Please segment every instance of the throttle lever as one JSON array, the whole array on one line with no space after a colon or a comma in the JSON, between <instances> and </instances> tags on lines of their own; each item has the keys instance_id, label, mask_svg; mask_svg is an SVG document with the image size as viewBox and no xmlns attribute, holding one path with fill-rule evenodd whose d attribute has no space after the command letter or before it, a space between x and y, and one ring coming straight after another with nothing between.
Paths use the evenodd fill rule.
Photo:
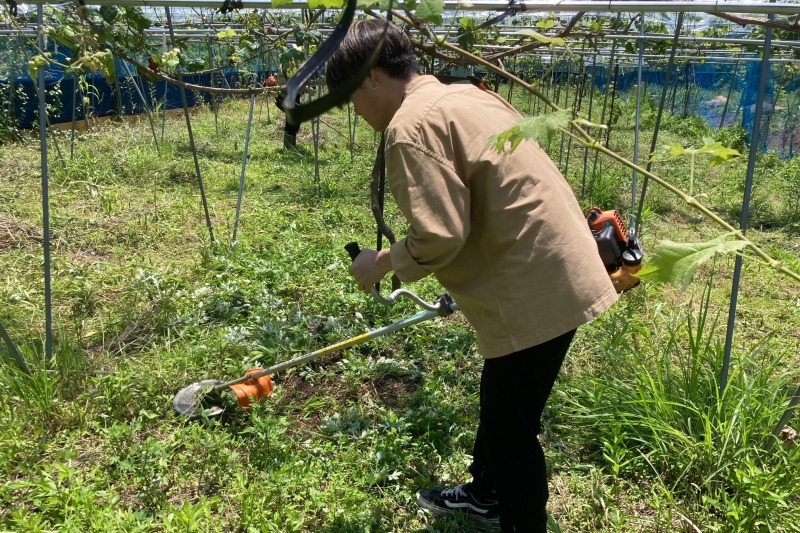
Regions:
<instances>
[{"instance_id":1,"label":"throttle lever","mask_svg":"<svg viewBox=\"0 0 800 533\"><path fill-rule=\"evenodd\" d=\"M360 253L361 249L359 245L355 240L351 242L347 243L344 247L351 259L351 261L354 261Z\"/></svg>"}]
</instances>

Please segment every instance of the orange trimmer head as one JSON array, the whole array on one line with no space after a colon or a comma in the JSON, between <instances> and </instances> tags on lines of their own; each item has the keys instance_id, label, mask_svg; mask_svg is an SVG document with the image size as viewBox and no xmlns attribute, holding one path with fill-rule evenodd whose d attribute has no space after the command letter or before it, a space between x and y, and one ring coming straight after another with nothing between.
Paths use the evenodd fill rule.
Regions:
<instances>
[{"instance_id":1,"label":"orange trimmer head","mask_svg":"<svg viewBox=\"0 0 800 533\"><path fill-rule=\"evenodd\" d=\"M273 391L273 386L270 376L263 373L264 369L256 368L250 370L241 378L232 382L226 382L210 379L194 383L186 387L177 393L173 401L173 406L179 415L191 418L211 418L219 416L224 412L226 407L232 404L231 398L235 398L239 408L246 410L271 395Z\"/></svg>"},{"instance_id":2,"label":"orange trimmer head","mask_svg":"<svg viewBox=\"0 0 800 533\"><path fill-rule=\"evenodd\" d=\"M235 393L239 407L245 410L249 409L252 403L257 403L268 397L272 394L273 388L272 382L269 375L262 375L258 376L254 376L240 383L230 386L230 389ZM245 373L245 376L250 376L258 373L263 370L259 368L254 368Z\"/></svg>"}]
</instances>

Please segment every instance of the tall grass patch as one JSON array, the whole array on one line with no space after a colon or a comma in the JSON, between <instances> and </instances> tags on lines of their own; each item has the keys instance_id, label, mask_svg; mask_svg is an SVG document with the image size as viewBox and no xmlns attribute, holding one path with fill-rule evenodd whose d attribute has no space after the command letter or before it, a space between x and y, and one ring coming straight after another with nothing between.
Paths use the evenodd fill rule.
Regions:
<instances>
[{"instance_id":1,"label":"tall grass patch","mask_svg":"<svg viewBox=\"0 0 800 533\"><path fill-rule=\"evenodd\" d=\"M579 424L596 437L594 453L606 471L616 479L632 480L650 488L655 500L662 501L661 511L708 531L789 531L800 517L800 499L794 474L800 467L800 449L772 435L800 375L795 368L784 364L771 348L776 339L768 337L747 352L733 352L727 384L721 391L720 376L724 354L717 318L710 313L711 280L696 303L681 314L657 313L653 330L636 332L627 322L632 319L619 310L611 311L609 332L622 331L640 337L632 342L609 341L606 353L607 365L573 396Z\"/></svg>"}]
</instances>

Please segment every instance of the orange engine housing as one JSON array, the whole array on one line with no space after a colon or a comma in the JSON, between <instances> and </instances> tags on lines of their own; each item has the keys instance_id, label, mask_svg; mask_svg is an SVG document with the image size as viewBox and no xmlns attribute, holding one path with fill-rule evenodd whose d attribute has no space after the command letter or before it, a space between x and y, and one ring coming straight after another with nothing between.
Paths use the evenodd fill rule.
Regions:
<instances>
[{"instance_id":1,"label":"orange engine housing","mask_svg":"<svg viewBox=\"0 0 800 533\"><path fill-rule=\"evenodd\" d=\"M628 241L628 233L624 224L617 210L603 211L598 208L591 208L587 213L587 221L592 231L600 231L609 226L613 228L615 236L618 242L625 243Z\"/></svg>"}]
</instances>

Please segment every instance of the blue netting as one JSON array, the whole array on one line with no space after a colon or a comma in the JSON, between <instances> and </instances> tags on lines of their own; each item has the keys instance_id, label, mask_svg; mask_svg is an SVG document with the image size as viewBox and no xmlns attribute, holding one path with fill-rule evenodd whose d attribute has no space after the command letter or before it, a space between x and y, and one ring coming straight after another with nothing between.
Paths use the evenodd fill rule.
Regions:
<instances>
[{"instance_id":1,"label":"blue netting","mask_svg":"<svg viewBox=\"0 0 800 533\"><path fill-rule=\"evenodd\" d=\"M752 138L754 116L760 70L760 61L721 62L702 59L695 61L683 62L673 67L664 112L676 115L698 115L704 118L712 128L740 125L745 131L748 144ZM760 135L759 149L775 151L780 157L793 157L800 149L800 137L795 132L800 121L800 76L782 64L773 64L769 70L764 101L764 113ZM618 66L616 79L612 79L614 69L600 63L596 66L586 66L584 74L588 82L593 79L595 87L602 91L610 88L621 93L627 93L635 88L637 77L637 69L629 64ZM666 78L666 64L660 66L650 65L643 70L643 81L647 94L659 96Z\"/></svg>"},{"instance_id":2,"label":"blue netting","mask_svg":"<svg viewBox=\"0 0 800 533\"><path fill-rule=\"evenodd\" d=\"M150 82L135 74L136 70L133 66L116 58L115 63L117 78L110 80L99 74L86 74L79 79L64 76L63 68L51 64L44 68L46 98L48 105L48 119L52 125L85 119L87 115L98 117L117 115L137 115L155 109L179 109L183 107L179 87L162 81ZM12 117L18 129L32 129L38 121L38 97L36 81L27 75L27 59L35 54L25 40L4 40L4 45L0 50L0 58L5 59L0 74L0 87L6 88L0 95L0 110L6 111L0 118ZM241 80L238 70L230 69L212 74L199 75L185 74L181 79L186 83L203 86L227 87L238 86ZM186 90L188 107L192 107L210 102L211 93ZM64 63L69 52L55 43L51 51L58 62ZM266 71L258 75L267 76Z\"/></svg>"}]
</instances>

